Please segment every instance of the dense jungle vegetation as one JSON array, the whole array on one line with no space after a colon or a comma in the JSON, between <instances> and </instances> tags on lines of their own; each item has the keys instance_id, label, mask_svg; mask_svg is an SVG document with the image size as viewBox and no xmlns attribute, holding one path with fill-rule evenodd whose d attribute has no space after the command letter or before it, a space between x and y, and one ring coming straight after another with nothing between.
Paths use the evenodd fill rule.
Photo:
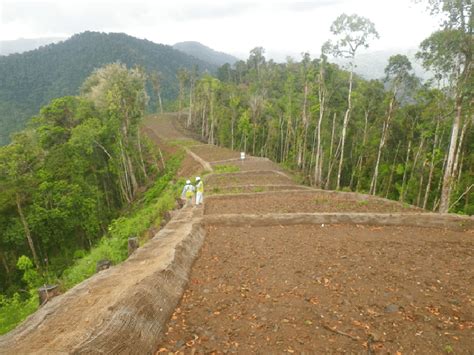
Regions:
<instances>
[{"instance_id":1,"label":"dense jungle vegetation","mask_svg":"<svg viewBox=\"0 0 474 355\"><path fill-rule=\"evenodd\" d=\"M68 96L52 100L29 124L28 128L14 135L11 144L0 148L0 260L3 269L0 275L0 333L5 332L38 307L37 287L44 284L59 283L63 291L95 273L96 261L104 259L117 263L127 258L127 239L133 236L140 237L147 228L159 222L163 213L174 207L178 189L170 183L179 164L179 156L169 160L165 167L155 146L140 135L139 125L144 116L148 97L145 90L146 74L140 69L127 69L123 64L111 64L94 72L83 84L80 96Z\"/></svg>"}]
</instances>

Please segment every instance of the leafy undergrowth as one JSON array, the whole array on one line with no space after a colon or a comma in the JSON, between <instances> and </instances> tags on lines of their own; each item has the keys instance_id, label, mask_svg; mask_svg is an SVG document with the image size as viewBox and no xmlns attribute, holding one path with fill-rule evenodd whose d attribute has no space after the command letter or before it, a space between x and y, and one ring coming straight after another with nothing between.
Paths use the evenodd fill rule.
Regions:
<instances>
[{"instance_id":1,"label":"leafy undergrowth","mask_svg":"<svg viewBox=\"0 0 474 355\"><path fill-rule=\"evenodd\" d=\"M23 300L19 293L15 293L10 299L0 294L0 335L6 333L12 329L24 319L38 308L38 302L39 304L38 296L36 292L32 292L29 298Z\"/></svg>"},{"instance_id":2,"label":"leafy undergrowth","mask_svg":"<svg viewBox=\"0 0 474 355\"><path fill-rule=\"evenodd\" d=\"M183 158L182 153L168 160L165 173L157 179L153 186L146 191L140 200L136 202L129 212L113 221L110 225L108 232L89 252L80 251L75 255L82 255L73 265L65 270L60 278L56 281L64 292L96 273L96 265L98 261L106 259L111 261L114 265L126 260L128 251L127 247L128 237L138 237L141 243L145 242L145 234L148 229L159 226L165 212L173 209L176 204L176 199L180 193L181 181L173 182L174 178ZM29 297L24 297L16 292L11 298L0 296L0 334L4 334L12 329L38 308L38 297L36 289L45 280L37 278L28 283L30 287Z\"/></svg>"}]
</instances>

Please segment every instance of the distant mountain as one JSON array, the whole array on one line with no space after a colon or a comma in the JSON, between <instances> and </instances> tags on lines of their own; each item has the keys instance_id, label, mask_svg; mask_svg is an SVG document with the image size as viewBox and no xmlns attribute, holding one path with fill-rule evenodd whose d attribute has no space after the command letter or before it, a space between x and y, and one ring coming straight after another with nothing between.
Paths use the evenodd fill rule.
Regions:
<instances>
[{"instance_id":1,"label":"distant mountain","mask_svg":"<svg viewBox=\"0 0 474 355\"><path fill-rule=\"evenodd\" d=\"M40 38L28 39L20 38L22 39L4 41L0 41L0 55L7 55L15 53L21 53L39 48L39 47L65 40L67 38L61 37L49 37L45 38Z\"/></svg>"},{"instance_id":2,"label":"distant mountain","mask_svg":"<svg viewBox=\"0 0 474 355\"><path fill-rule=\"evenodd\" d=\"M176 75L177 70L181 67L191 69L196 65L199 71L215 72L218 66L188 55L169 46L135 38L125 34L115 33L84 32L73 36L66 41L45 46L38 49L20 54L13 54L6 56L0 56L0 145L7 143L10 134L23 128L27 120L52 99L56 97L77 94L80 86L93 70L109 63L118 61L130 67L141 65L147 72L160 71L162 78L162 96L164 100L175 98L178 90ZM155 106L156 98L149 92L151 98L150 105Z\"/></svg>"},{"instance_id":3,"label":"distant mountain","mask_svg":"<svg viewBox=\"0 0 474 355\"><path fill-rule=\"evenodd\" d=\"M226 63L233 64L239 60L239 59L229 54L224 53L216 51L198 42L192 41L187 41L185 42L180 42L173 45L173 49L174 48L187 54L195 57L202 60L216 65L221 66Z\"/></svg>"},{"instance_id":4,"label":"distant mountain","mask_svg":"<svg viewBox=\"0 0 474 355\"><path fill-rule=\"evenodd\" d=\"M367 79L382 79L385 75L384 70L388 63L389 58L394 55L399 54L406 55L411 62L415 74L424 80L431 78L431 74L425 70L415 57L418 48L406 48L404 49L398 49L375 51L358 54L355 59L355 72L363 77ZM348 64L348 60L329 58L329 61L334 62L342 66Z\"/></svg>"}]
</instances>

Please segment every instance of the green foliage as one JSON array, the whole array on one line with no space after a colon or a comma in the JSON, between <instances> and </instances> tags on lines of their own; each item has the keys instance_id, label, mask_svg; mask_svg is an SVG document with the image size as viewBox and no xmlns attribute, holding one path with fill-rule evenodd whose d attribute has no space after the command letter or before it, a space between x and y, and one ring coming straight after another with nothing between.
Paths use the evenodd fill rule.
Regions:
<instances>
[{"instance_id":1,"label":"green foliage","mask_svg":"<svg viewBox=\"0 0 474 355\"><path fill-rule=\"evenodd\" d=\"M30 295L26 299L22 299L19 293L15 293L12 298L7 298L0 294L0 335L4 334L11 330L18 324L22 321L29 315L35 311L38 307L38 296L36 292L32 291Z\"/></svg>"},{"instance_id":2,"label":"green foliage","mask_svg":"<svg viewBox=\"0 0 474 355\"><path fill-rule=\"evenodd\" d=\"M23 275L22 280L27 284L30 289L34 289L36 287L41 284L41 278L37 271L33 267L33 263L30 258L22 254L18 260L17 264L17 268L22 271L23 271Z\"/></svg>"},{"instance_id":3,"label":"green foliage","mask_svg":"<svg viewBox=\"0 0 474 355\"><path fill-rule=\"evenodd\" d=\"M114 265L126 259L128 238L142 236L144 232L153 226L159 226L163 213L174 208L176 199L179 195L179 191L180 185L176 185L170 184L171 179L173 178L181 161L181 156L171 158L168 163L166 173L158 179L150 189L146 192L143 200L136 208L127 215L119 217L110 223L108 230L108 234L101 239L97 246L91 249L90 253L84 257L76 261L74 265L64 271L61 281L64 288L68 289L94 274L97 262L104 259L110 260Z\"/></svg>"},{"instance_id":4,"label":"green foliage","mask_svg":"<svg viewBox=\"0 0 474 355\"><path fill-rule=\"evenodd\" d=\"M171 183L183 155L170 159L164 172L157 178L155 164L157 157L139 134L139 125L144 116L147 97L145 90L145 74L139 69L129 69L119 64L113 64L95 71L83 86L83 95L78 97L69 96L55 99L41 109L39 115L32 120L28 129L15 135L11 144L0 148L0 255L5 272L0 273L0 290L5 307L9 309L24 307L31 310L31 303L26 298L19 301L14 294L25 287L34 291L39 284L59 281L67 288L93 274L97 260L108 258L117 264L127 256L127 239L131 236L142 236L151 225L159 224L162 213L173 207L178 193ZM144 194L138 195L153 179L155 184ZM110 232L101 239L102 231L110 224Z\"/></svg>"}]
</instances>

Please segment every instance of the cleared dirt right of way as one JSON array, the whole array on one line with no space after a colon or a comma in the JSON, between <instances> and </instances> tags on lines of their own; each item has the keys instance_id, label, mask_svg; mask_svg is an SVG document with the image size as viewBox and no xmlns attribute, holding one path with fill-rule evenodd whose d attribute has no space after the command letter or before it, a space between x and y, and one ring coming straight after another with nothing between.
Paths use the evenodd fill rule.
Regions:
<instances>
[{"instance_id":1,"label":"cleared dirt right of way","mask_svg":"<svg viewBox=\"0 0 474 355\"><path fill-rule=\"evenodd\" d=\"M359 353L420 353L429 354L453 351L457 354L470 354L474 348L474 304L473 300L474 270L474 236L472 231L462 232L425 228L355 226L341 225L283 227L222 227L210 226L200 255L193 268L188 288L168 324L166 333L158 352L179 351L186 353L200 352L275 353L283 352L330 353L340 352Z\"/></svg>"}]
</instances>

